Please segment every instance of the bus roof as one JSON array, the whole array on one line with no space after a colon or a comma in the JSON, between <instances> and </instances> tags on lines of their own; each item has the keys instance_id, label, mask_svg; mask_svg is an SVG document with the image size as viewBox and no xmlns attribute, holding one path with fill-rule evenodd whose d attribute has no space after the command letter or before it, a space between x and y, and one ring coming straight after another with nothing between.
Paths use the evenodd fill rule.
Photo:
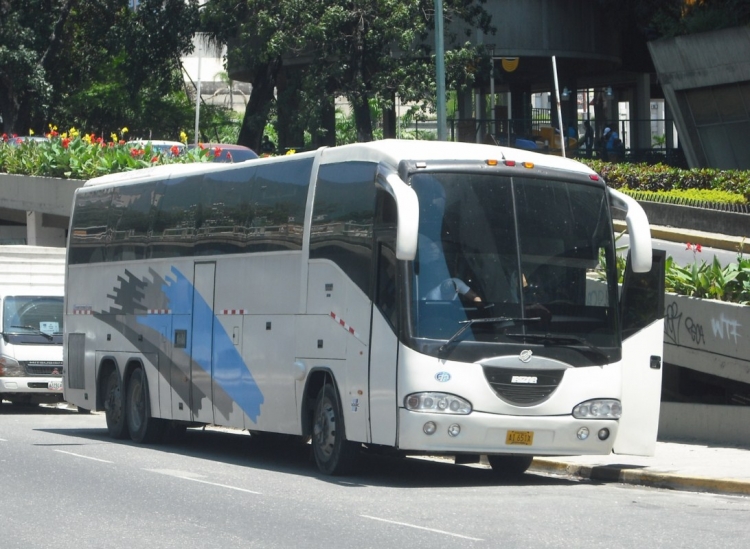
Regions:
<instances>
[{"instance_id":1,"label":"bus roof","mask_svg":"<svg viewBox=\"0 0 750 549\"><path fill-rule=\"evenodd\" d=\"M386 139L378 141L345 145L292 155L263 158L232 164L218 164L210 162L199 162L187 164L172 164L107 175L92 179L86 182L84 187L126 184L183 176L239 169L252 165L265 164L321 155L321 164L325 164L352 161L369 161L388 164L397 170L399 163L405 160L420 161L439 161L443 162L492 159L500 161L505 160L514 160L518 162L531 162L540 168L550 168L568 171L579 174L591 174L596 173L585 165L574 160L553 155L548 155L526 150L500 146L458 142Z\"/></svg>"}]
</instances>

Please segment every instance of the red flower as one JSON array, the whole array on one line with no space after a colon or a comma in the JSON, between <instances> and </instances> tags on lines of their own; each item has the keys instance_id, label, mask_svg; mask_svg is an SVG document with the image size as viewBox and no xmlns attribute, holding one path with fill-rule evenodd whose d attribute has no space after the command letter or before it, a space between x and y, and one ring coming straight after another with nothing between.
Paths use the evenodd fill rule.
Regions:
<instances>
[{"instance_id":1,"label":"red flower","mask_svg":"<svg viewBox=\"0 0 750 549\"><path fill-rule=\"evenodd\" d=\"M231 161L233 160L230 150L229 152L228 150L226 155L228 160Z\"/></svg>"},{"instance_id":2,"label":"red flower","mask_svg":"<svg viewBox=\"0 0 750 549\"><path fill-rule=\"evenodd\" d=\"M180 147L174 145L170 148L170 153L171 151L172 155L177 156L180 154Z\"/></svg>"},{"instance_id":3,"label":"red flower","mask_svg":"<svg viewBox=\"0 0 750 549\"><path fill-rule=\"evenodd\" d=\"M6 142L8 141L8 135L5 133L3 133L2 136L2 140Z\"/></svg>"},{"instance_id":4,"label":"red flower","mask_svg":"<svg viewBox=\"0 0 750 549\"><path fill-rule=\"evenodd\" d=\"M695 250L698 252L702 252L702 248L700 244L696 244L695 246Z\"/></svg>"},{"instance_id":5,"label":"red flower","mask_svg":"<svg viewBox=\"0 0 750 549\"><path fill-rule=\"evenodd\" d=\"M691 244L692 243L688 242L687 241L686 250L690 250L691 248Z\"/></svg>"},{"instance_id":6,"label":"red flower","mask_svg":"<svg viewBox=\"0 0 750 549\"><path fill-rule=\"evenodd\" d=\"M131 156L135 158L137 158L145 153L145 150L136 148L132 148L130 152Z\"/></svg>"},{"instance_id":7,"label":"red flower","mask_svg":"<svg viewBox=\"0 0 750 549\"><path fill-rule=\"evenodd\" d=\"M153 163L157 162L159 158L158 155L156 155L152 157L151 162Z\"/></svg>"},{"instance_id":8,"label":"red flower","mask_svg":"<svg viewBox=\"0 0 750 549\"><path fill-rule=\"evenodd\" d=\"M66 149L69 147L70 139L71 138L63 138L61 142L63 148Z\"/></svg>"},{"instance_id":9,"label":"red flower","mask_svg":"<svg viewBox=\"0 0 750 549\"><path fill-rule=\"evenodd\" d=\"M222 153L222 149L220 147L216 147L214 150L214 156L218 158L221 154Z\"/></svg>"},{"instance_id":10,"label":"red flower","mask_svg":"<svg viewBox=\"0 0 750 549\"><path fill-rule=\"evenodd\" d=\"M204 144L203 143L199 143L199 145L198 145L201 150L204 150L206 148Z\"/></svg>"}]
</instances>

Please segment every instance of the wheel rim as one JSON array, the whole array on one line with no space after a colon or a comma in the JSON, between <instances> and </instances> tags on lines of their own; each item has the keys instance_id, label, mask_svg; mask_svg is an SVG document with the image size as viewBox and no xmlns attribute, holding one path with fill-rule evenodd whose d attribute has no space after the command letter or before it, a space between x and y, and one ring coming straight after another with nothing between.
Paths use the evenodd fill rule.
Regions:
<instances>
[{"instance_id":1,"label":"wheel rim","mask_svg":"<svg viewBox=\"0 0 750 549\"><path fill-rule=\"evenodd\" d=\"M325 398L319 405L316 415L316 420L314 426L314 438L317 450L321 456L326 460L330 458L333 452L336 438L336 416L331 399Z\"/></svg>"}]
</instances>

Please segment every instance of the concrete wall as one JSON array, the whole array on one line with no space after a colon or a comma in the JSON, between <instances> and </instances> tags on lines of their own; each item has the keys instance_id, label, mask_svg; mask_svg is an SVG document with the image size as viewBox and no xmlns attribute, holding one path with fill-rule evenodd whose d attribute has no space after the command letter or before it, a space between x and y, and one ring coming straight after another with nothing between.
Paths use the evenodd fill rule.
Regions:
<instances>
[{"instance_id":1,"label":"concrete wall","mask_svg":"<svg viewBox=\"0 0 750 549\"><path fill-rule=\"evenodd\" d=\"M676 441L699 442L703 444L710 444L740 446L747 446L750 442L750 407L708 405L665 402L661 404L658 439L664 441Z\"/></svg>"},{"instance_id":2,"label":"concrete wall","mask_svg":"<svg viewBox=\"0 0 750 549\"><path fill-rule=\"evenodd\" d=\"M743 92L727 89L733 85L739 85L746 90L750 83L750 27L738 27L728 29L654 41L648 45L666 100L673 114L683 148L690 167L710 167L740 169L750 169L750 157L747 153L747 130L750 126L750 112L721 114L722 107L721 94ZM692 111L696 108L700 110L698 124ZM695 91L705 95L699 102L694 95ZM726 153L735 146L738 147L733 156ZM690 97L694 97L692 108Z\"/></svg>"}]
</instances>

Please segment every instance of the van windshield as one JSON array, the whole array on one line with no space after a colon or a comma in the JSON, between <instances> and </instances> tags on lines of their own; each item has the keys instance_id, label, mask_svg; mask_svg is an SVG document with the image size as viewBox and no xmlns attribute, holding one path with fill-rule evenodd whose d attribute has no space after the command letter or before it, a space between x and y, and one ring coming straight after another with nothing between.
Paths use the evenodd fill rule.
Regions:
<instances>
[{"instance_id":1,"label":"van windshield","mask_svg":"<svg viewBox=\"0 0 750 549\"><path fill-rule=\"evenodd\" d=\"M600 364L616 360L620 352L617 313L617 279L611 223L604 186L535 176L515 177L462 172L456 173L428 173L413 175L411 182L420 203L418 254L411 266L409 328L413 344L422 352L438 355L467 360L510 354L525 349L577 365Z\"/></svg>"},{"instance_id":2,"label":"van windshield","mask_svg":"<svg viewBox=\"0 0 750 549\"><path fill-rule=\"evenodd\" d=\"M63 297L51 296L8 296L3 300L2 317L3 335L13 344L62 344L63 320Z\"/></svg>"}]
</instances>

